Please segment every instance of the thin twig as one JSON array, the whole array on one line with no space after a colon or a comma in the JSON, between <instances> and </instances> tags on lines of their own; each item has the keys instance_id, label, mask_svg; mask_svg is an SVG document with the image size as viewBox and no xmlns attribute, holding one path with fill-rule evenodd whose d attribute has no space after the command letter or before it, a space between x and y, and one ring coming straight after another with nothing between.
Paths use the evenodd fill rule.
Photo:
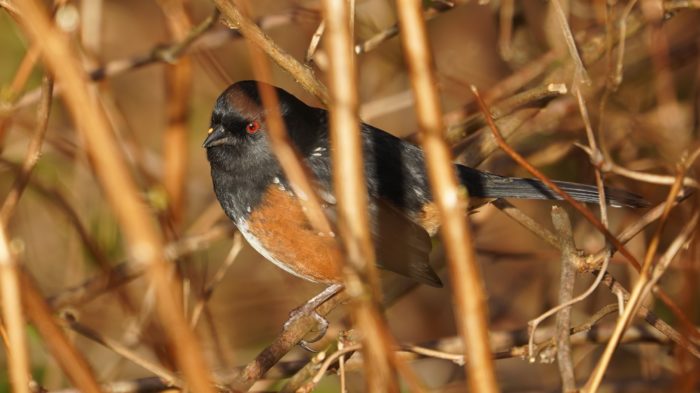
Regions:
<instances>
[{"instance_id":1,"label":"thin twig","mask_svg":"<svg viewBox=\"0 0 700 393\"><path fill-rule=\"evenodd\" d=\"M468 360L465 367L473 391L495 392L499 390L495 375L493 362L488 344L488 314L482 282L475 257L469 225L465 222L463 213L468 205L468 195L458 190L456 178L449 148L442 137L443 127L440 99L436 87L435 78L431 66L432 62L420 2L411 0L397 0L402 45L407 62L416 104L417 115L422 137L422 146L425 152L428 176L442 226L441 235L445 245L450 275L453 279L453 298L455 305L455 316L460 334L466 345L465 352Z\"/></svg>"},{"instance_id":2,"label":"thin twig","mask_svg":"<svg viewBox=\"0 0 700 393\"><path fill-rule=\"evenodd\" d=\"M329 356L328 356L319 369L317 373L310 382L313 386L317 385L332 364L337 361L344 356L350 353L360 350L363 346L360 344L352 344L339 349L335 352Z\"/></svg>"},{"instance_id":3,"label":"thin twig","mask_svg":"<svg viewBox=\"0 0 700 393\"><path fill-rule=\"evenodd\" d=\"M0 209L0 225L7 225L24 190L29 182L30 176L40 157L43 143L48 127L48 123L51 107L53 87L53 81L50 76L45 76L43 81L42 90L42 98L37 110L37 123L34 135L30 143L19 173L17 175L12 187Z\"/></svg>"},{"instance_id":4,"label":"thin twig","mask_svg":"<svg viewBox=\"0 0 700 393\"><path fill-rule=\"evenodd\" d=\"M385 42L399 34L399 28L398 24L395 24L383 30L361 43L355 45L354 50L357 55L360 55L371 51L375 49ZM467 1L463 0L451 2L452 4L442 7L432 7L425 11L424 14L425 21L429 21L441 13L452 10L458 5ZM438 2L429 2L428 4L433 5Z\"/></svg>"},{"instance_id":5,"label":"thin twig","mask_svg":"<svg viewBox=\"0 0 700 393\"><path fill-rule=\"evenodd\" d=\"M176 374L136 353L127 347L116 341L107 337L91 328L80 323L71 315L65 314L63 319L65 323L69 328L83 336L102 345L122 357L128 360L161 378L166 386L175 386L184 387L183 381Z\"/></svg>"},{"instance_id":6,"label":"thin twig","mask_svg":"<svg viewBox=\"0 0 700 393\"><path fill-rule=\"evenodd\" d=\"M666 251L659 259L652 272L652 276L645 291L648 291L655 286L669 266L671 262L675 257L687 244L691 235L696 229L700 212L696 211L688 222L684 226L681 231L674 240L668 247Z\"/></svg>"},{"instance_id":7,"label":"thin twig","mask_svg":"<svg viewBox=\"0 0 700 393\"><path fill-rule=\"evenodd\" d=\"M123 285L144 274L146 267L132 259L128 259L113 267L109 272L94 276L75 286L63 290L59 293L48 298L47 300L51 307L58 309L69 306L82 304L93 300L113 288ZM175 260L199 250L206 248L213 242L231 234L231 225L219 225L202 234L194 235L167 244L164 251L169 260Z\"/></svg>"},{"instance_id":8,"label":"thin twig","mask_svg":"<svg viewBox=\"0 0 700 393\"><path fill-rule=\"evenodd\" d=\"M211 279L207 284L203 290L200 298L193 308L190 323L193 328L196 327L202 312L217 286L221 283L226 273L233 264L243 247L243 243L242 236L238 232L234 235L232 247L224 261Z\"/></svg>"}]
</instances>

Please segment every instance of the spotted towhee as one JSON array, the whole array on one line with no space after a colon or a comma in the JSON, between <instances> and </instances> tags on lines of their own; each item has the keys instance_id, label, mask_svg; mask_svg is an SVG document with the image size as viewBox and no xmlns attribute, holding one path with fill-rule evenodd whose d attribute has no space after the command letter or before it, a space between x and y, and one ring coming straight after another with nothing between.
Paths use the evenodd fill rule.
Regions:
<instances>
[{"instance_id":1,"label":"spotted towhee","mask_svg":"<svg viewBox=\"0 0 700 393\"><path fill-rule=\"evenodd\" d=\"M216 195L225 212L252 246L263 256L284 270L307 280L331 285L291 316L310 314L321 324L321 333L314 340L302 341L300 345L310 350L306 344L322 337L328 325L327 321L314 312L315 307L342 289L342 254L338 241L332 236L320 234L312 228L267 140L265 114L255 81L241 81L230 86L218 98L212 114L210 131L203 145L207 150ZM363 144L364 172L367 186L371 227L378 267L403 275L430 286L441 287L442 283L428 262L431 245L430 237L438 231L439 223L427 178L423 152L418 147L370 125L362 124L361 133ZM335 201L332 184L327 110L309 106L282 89L276 87L282 115L290 138L314 175L323 206L331 222L335 217ZM471 208L495 198L562 199L538 180L500 176L455 164L455 169L461 183L469 191ZM592 186L567 182L554 182L580 202L598 203L597 189ZM642 207L648 204L641 197L622 190L606 189L607 202L612 206Z\"/></svg>"},{"instance_id":2,"label":"spotted towhee","mask_svg":"<svg viewBox=\"0 0 700 393\"><path fill-rule=\"evenodd\" d=\"M341 252L338 242L332 236L322 236L313 230L289 185L266 137L265 112L258 93L256 81L241 81L230 86L218 98L212 114L209 134L204 142L210 164L215 193L225 212L252 246L266 258L288 272L311 281L330 284L341 282ZM418 147L370 125L362 124L361 135L363 143L364 169L369 197L369 211L378 267L406 276L428 285L439 287L443 284L427 261L431 247L430 237L436 233L439 224L427 178L423 152ZM276 88L284 120L291 139L314 175L329 218L334 219L335 199L333 195L327 110L309 106L282 89ZM499 176L456 164L455 168L460 181L473 198L561 199L538 180ZM555 183L580 202L598 203L596 187L568 182ZM643 207L647 203L638 196L622 190L606 189L610 206Z\"/></svg>"}]
</instances>

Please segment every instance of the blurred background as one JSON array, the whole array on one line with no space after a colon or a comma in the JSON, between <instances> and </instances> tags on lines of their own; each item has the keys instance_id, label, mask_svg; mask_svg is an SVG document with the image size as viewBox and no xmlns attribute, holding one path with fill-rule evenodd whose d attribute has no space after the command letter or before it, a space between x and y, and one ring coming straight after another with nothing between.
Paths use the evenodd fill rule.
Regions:
<instances>
[{"instance_id":1,"label":"blurred background","mask_svg":"<svg viewBox=\"0 0 700 393\"><path fill-rule=\"evenodd\" d=\"M595 184L594 168L586 152L574 144L588 145L584 124L574 92L579 87L599 144L608 155L606 185L638 193L654 204L664 201L680 158L698 147L700 13L690 1L561 1L590 81L582 84L551 1L424 1L449 138L458 160L498 174L529 176L500 150L480 150L487 134L468 85L480 88L516 149L553 179ZM220 373L248 362L278 334L290 311L322 289L279 270L246 245L232 261L225 261L234 243L234 230L215 201L203 143L215 97L232 82L254 78L244 38L218 21L172 62L146 60L158 49L182 40L189 30L211 16L215 6L207 0L56 1L56 19L80 51L85 69L93 74L100 98L141 189L168 242L205 238L178 255L189 308L194 309L204 291L221 272L196 327L211 365ZM111 268L126 260L122 234L95 178L82 141L62 103L57 85L41 158L7 228L15 252L61 315L68 313L82 324L135 350L142 356L172 367L162 336L153 325L153 292L143 277L86 298L66 291L103 274L99 259ZM560 253L490 205L471 215L490 311L493 332L520 332L519 345L528 322L557 303ZM6 1L0 14L0 150L0 197L8 194L36 127L36 108L45 69ZM414 142L417 129L409 81L398 37L392 37L358 55L362 120ZM604 382L605 391L698 391L698 359L667 343L630 343L618 348ZM423 343L455 336L449 282L445 289L418 287L386 309L388 321L398 342ZM255 0L251 15L277 45L302 62L321 19L319 1ZM691 239L662 278L660 283L692 322L699 321L697 241ZM517 357L497 361L498 380L504 392L557 391L561 387L556 363L531 363ZM69 333L102 382L130 380L153 374L87 338ZM355 39L358 45L396 25L395 2L383 0L356 0ZM446 360L424 359L411 363L428 387L437 391L462 390L465 378L462 367ZM33 378L49 391L69 385L44 348L37 334L30 330ZM698 208L693 196L673 210L661 238L660 254L664 252ZM569 207L577 246L587 253L595 253L605 245L603 237ZM581 324L602 307L617 300L605 286L573 309L573 325ZM574 346L574 360L579 381L584 382L605 346L590 343ZM611 232L618 233L641 218L646 210L609 209ZM276 65L272 82L313 105L321 104ZM551 228L550 202L512 202L544 227ZM613 257L610 271L628 290L637 276L621 256ZM654 228L655 223L629 242L629 250L641 261ZM349 326L345 311L334 311L327 343ZM675 327L678 321L663 305L651 300L646 304ZM323 41L310 64L323 81ZM317 391L339 391L337 376L324 378ZM576 281L576 294L586 290L594 276L583 272ZM630 172L665 175L665 185L634 175ZM350 391L363 391L360 376L350 373ZM296 349L285 360L308 359L311 354ZM282 383L273 379L258 390L275 390ZM621 26L626 33L623 57L618 46ZM602 327L614 325L614 315L600 321ZM553 93L551 86L566 86L566 94ZM10 389L6 377L0 372L2 390ZM435 259L441 259L439 240L435 239Z\"/></svg>"}]
</instances>

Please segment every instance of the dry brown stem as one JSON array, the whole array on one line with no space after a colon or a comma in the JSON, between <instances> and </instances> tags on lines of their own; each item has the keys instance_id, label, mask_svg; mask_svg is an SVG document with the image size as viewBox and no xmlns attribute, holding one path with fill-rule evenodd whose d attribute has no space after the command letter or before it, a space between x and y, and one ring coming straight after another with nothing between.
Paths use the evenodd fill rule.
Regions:
<instances>
[{"instance_id":1,"label":"dry brown stem","mask_svg":"<svg viewBox=\"0 0 700 393\"><path fill-rule=\"evenodd\" d=\"M369 230L368 200L362 155L361 125L358 116L357 80L352 37L350 5L346 0L324 0L323 13L326 24L326 43L325 48L330 60L328 74L330 88L329 119L334 186L338 213L338 229L346 257L345 286L348 293L354 301L354 317L363 334L363 352L366 358L365 371L368 392L398 392L399 388L390 361L392 341L378 306L381 296L373 246Z\"/></svg>"},{"instance_id":2,"label":"dry brown stem","mask_svg":"<svg viewBox=\"0 0 700 393\"><path fill-rule=\"evenodd\" d=\"M192 68L190 59L186 57L166 67L166 94L168 98L167 103L167 125L164 136L163 147L163 183L168 200L168 211L173 225L176 229L181 225L185 209L185 190L188 162L188 145L187 130L189 101L192 85ZM171 36L178 42L183 43L179 48L184 48L189 38L188 34L192 29L190 19L185 10L183 0L159 0L158 2L162 9L167 21ZM172 51L177 56L183 49Z\"/></svg>"},{"instance_id":3,"label":"dry brown stem","mask_svg":"<svg viewBox=\"0 0 700 393\"><path fill-rule=\"evenodd\" d=\"M576 273L577 250L573 238L573 232L570 219L564 210L554 205L552 209L552 221L560 239L561 249L561 269L559 295L559 304L566 304L572 300ZM556 323L557 361L562 383L562 391L567 392L576 391L576 385L571 350L570 339L571 317L571 306L563 308L557 315Z\"/></svg>"},{"instance_id":4,"label":"dry brown stem","mask_svg":"<svg viewBox=\"0 0 700 393\"><path fill-rule=\"evenodd\" d=\"M29 393L29 386L31 374L29 367L29 357L27 346L25 320L21 302L22 290L19 280L18 266L11 252L9 242L3 224L0 222L0 289L2 296L2 321L7 333L6 350L10 381L13 391L20 393Z\"/></svg>"},{"instance_id":5,"label":"dry brown stem","mask_svg":"<svg viewBox=\"0 0 700 393\"><path fill-rule=\"evenodd\" d=\"M305 60L308 64L312 60L317 50L322 37L325 31L325 20L322 20L319 24L316 30L313 35L306 53Z\"/></svg>"},{"instance_id":6,"label":"dry brown stem","mask_svg":"<svg viewBox=\"0 0 700 393\"><path fill-rule=\"evenodd\" d=\"M468 205L468 196L458 188L450 151L443 138L443 127L440 99L437 93L426 29L420 2L411 0L398 0L397 4L400 24L402 46L407 62L416 104L417 115L422 137L422 147L426 154L426 165L431 187L441 222L441 236L444 240L450 274L454 287L455 316L460 334L465 343L467 360L465 370L469 378L471 388L475 391L498 392L493 362L488 344L488 318L484 292L473 249L471 232L463 213Z\"/></svg>"},{"instance_id":7,"label":"dry brown stem","mask_svg":"<svg viewBox=\"0 0 700 393\"><path fill-rule=\"evenodd\" d=\"M375 49L385 42L399 34L399 28L398 24L395 24L377 33L365 41L354 46L354 52L359 55L369 52ZM458 6L461 3L465 3L465 0L454 1L446 6L437 6L438 1L427 3L431 7L424 12L425 20L426 22L434 18L440 14L451 10Z\"/></svg>"}]
</instances>

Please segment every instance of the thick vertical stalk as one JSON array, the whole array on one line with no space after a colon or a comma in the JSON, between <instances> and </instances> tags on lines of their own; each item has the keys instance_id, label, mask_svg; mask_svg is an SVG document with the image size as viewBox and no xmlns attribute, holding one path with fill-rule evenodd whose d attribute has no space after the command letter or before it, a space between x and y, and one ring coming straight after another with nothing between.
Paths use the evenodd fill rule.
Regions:
<instances>
[{"instance_id":1,"label":"thick vertical stalk","mask_svg":"<svg viewBox=\"0 0 700 393\"><path fill-rule=\"evenodd\" d=\"M426 163L432 191L442 224L441 234L445 247L453 290L455 313L459 332L464 342L466 360L465 368L473 392L498 392L491 351L489 347L487 310L482 281L476 262L471 233L464 213L468 204L467 194L459 189L449 149L443 138L444 126L428 42L426 29L419 0L397 0L398 8L401 42L408 65L416 104L416 109L421 132L422 145L426 155Z\"/></svg>"},{"instance_id":2,"label":"thick vertical stalk","mask_svg":"<svg viewBox=\"0 0 700 393\"><path fill-rule=\"evenodd\" d=\"M363 349L366 360L364 366L369 392L399 392L394 373L389 360L390 352L385 325L377 306L379 290L374 251L368 229L369 221L367 205L367 192L364 175L362 155L362 144L358 114L357 79L352 36L350 5L347 0L324 0L323 6L326 29L326 50L329 56L328 76L330 90L329 113L334 188L338 204L339 220L338 225L348 264L345 276L346 288L354 300L354 316L363 333L364 342Z\"/></svg>"}]
</instances>

